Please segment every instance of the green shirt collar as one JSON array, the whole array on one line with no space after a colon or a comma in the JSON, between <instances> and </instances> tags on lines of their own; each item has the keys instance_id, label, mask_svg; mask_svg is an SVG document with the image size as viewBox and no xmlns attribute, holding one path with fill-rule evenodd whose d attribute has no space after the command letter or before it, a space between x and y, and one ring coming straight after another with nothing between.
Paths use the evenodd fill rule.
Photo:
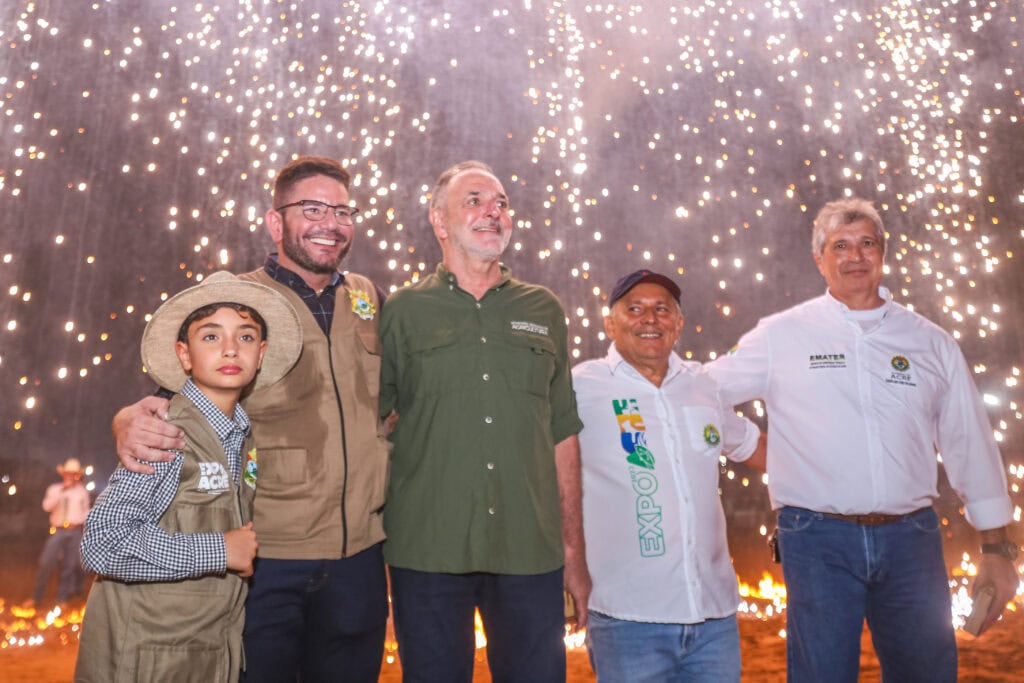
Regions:
<instances>
[{"instance_id":1,"label":"green shirt collar","mask_svg":"<svg viewBox=\"0 0 1024 683\"><path fill-rule=\"evenodd\" d=\"M446 268L443 263L438 263L436 270L436 276L442 281L461 289L456 275ZM507 284L511 279L511 272L509 268L503 264L499 264L501 276L497 284L490 288L488 291L498 291Z\"/></svg>"}]
</instances>

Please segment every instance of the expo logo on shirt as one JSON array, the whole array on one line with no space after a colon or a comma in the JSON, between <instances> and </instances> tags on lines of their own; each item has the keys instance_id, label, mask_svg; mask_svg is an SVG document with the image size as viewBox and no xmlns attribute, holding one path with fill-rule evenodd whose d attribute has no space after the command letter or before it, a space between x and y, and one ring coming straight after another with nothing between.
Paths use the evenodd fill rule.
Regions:
<instances>
[{"instance_id":1,"label":"expo logo on shirt","mask_svg":"<svg viewBox=\"0 0 1024 683\"><path fill-rule=\"evenodd\" d=\"M661 528L662 518L662 507L654 502L653 494L658 490L658 480L654 472L654 456L647 447L646 429L636 399L613 400L612 405L620 431L620 443L626 454L632 488L636 496L636 516L639 529L638 536L641 557L657 557L665 554L665 536Z\"/></svg>"}]
</instances>

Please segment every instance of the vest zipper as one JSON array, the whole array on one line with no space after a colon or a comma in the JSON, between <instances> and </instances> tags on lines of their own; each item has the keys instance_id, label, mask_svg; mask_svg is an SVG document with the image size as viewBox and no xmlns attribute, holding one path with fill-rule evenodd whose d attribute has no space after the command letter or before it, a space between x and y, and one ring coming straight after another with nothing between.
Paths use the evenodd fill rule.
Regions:
<instances>
[{"instance_id":1,"label":"vest zipper","mask_svg":"<svg viewBox=\"0 0 1024 683\"><path fill-rule=\"evenodd\" d=\"M238 525L239 527L246 523L245 516L242 487L244 484L246 450L246 446L249 442L247 438L242 440L241 449L239 456L239 475L238 482L234 484L234 489L236 508L238 515ZM240 578L235 597L236 604L242 592L248 584L249 578ZM245 649L243 641L240 648L240 659L241 671L245 672L246 666ZM230 463L227 463L229 471L230 471ZM230 655L229 653L228 659L230 664ZM230 653L230 648L225 649Z\"/></svg>"},{"instance_id":2,"label":"vest zipper","mask_svg":"<svg viewBox=\"0 0 1024 683\"><path fill-rule=\"evenodd\" d=\"M347 441L343 406L333 366L333 354L331 337L328 333L327 337L328 349L328 358L330 370L330 375L338 409L341 428L342 453L344 470L343 475L343 485L341 497L341 512L343 532L342 557L347 557L347 540L348 534L346 501L348 470Z\"/></svg>"}]
</instances>

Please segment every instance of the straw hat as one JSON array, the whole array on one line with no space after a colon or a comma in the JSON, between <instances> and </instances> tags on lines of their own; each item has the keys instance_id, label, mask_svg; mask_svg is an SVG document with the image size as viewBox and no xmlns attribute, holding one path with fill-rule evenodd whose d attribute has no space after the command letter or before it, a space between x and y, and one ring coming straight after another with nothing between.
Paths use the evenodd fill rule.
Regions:
<instances>
[{"instance_id":1,"label":"straw hat","mask_svg":"<svg viewBox=\"0 0 1024 683\"><path fill-rule=\"evenodd\" d=\"M302 334L299 319L294 309L283 295L264 285L240 279L227 271L218 271L205 278L202 282L175 295L162 304L152 316L143 334L141 345L141 353L143 364L147 371L160 386L177 391L183 386L187 377L176 354L175 345L180 327L188 316L197 309L215 303L238 303L257 311L267 324L267 349L255 381L255 389L272 385L283 377L297 361L302 349Z\"/></svg>"},{"instance_id":2,"label":"straw hat","mask_svg":"<svg viewBox=\"0 0 1024 683\"><path fill-rule=\"evenodd\" d=\"M63 465L58 465L56 469L58 474L62 475L66 473L69 474L81 474L82 470L80 461L76 458L68 458Z\"/></svg>"}]
</instances>

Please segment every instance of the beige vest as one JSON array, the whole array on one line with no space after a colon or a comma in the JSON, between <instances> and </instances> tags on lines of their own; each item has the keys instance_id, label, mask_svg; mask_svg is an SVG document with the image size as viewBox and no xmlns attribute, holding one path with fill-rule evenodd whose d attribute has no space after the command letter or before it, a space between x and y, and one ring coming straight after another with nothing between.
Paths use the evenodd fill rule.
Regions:
<instances>
[{"instance_id":1,"label":"beige vest","mask_svg":"<svg viewBox=\"0 0 1024 683\"><path fill-rule=\"evenodd\" d=\"M330 339L324 334L301 297L260 270L240 276L271 287L285 295L298 313L303 330L303 350L297 363L284 379L245 398L244 406L253 423L253 433L259 456L259 473L254 520L261 557L281 559L335 559L355 554L384 539L381 513L387 484L389 449L382 421L378 417L380 346L378 328L380 304L373 284L364 277L349 273L343 286L338 287ZM353 296L356 300L367 299L374 311L361 307L362 317L354 311ZM268 343L274 344L274 329L269 329Z\"/></svg>"},{"instance_id":2,"label":"beige vest","mask_svg":"<svg viewBox=\"0 0 1024 683\"><path fill-rule=\"evenodd\" d=\"M89 593L74 681L97 683L108 683L165 681L207 683L218 681L237 681L243 664L242 633L247 582L234 573L173 582L125 583L112 579L98 578ZM227 490L216 496L209 487L220 488L220 482L203 481L205 463L218 464L231 473L219 439L201 412L188 399L177 395L170 404L170 421L185 430L186 444L177 494L158 524L169 533L187 533L228 531L249 522L253 491L246 483L235 487L228 476ZM243 467L252 442L248 439L242 450Z\"/></svg>"}]
</instances>

